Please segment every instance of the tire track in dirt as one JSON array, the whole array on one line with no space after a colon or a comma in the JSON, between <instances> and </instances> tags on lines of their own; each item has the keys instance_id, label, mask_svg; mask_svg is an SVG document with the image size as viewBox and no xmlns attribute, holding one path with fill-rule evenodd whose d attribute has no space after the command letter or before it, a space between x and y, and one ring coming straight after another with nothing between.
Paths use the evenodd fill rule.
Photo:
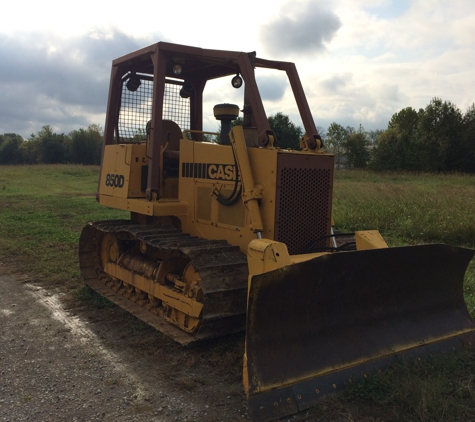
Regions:
<instances>
[{"instance_id":1,"label":"tire track in dirt","mask_svg":"<svg viewBox=\"0 0 475 422\"><path fill-rule=\"evenodd\" d=\"M147 396L146 393L140 383L126 365L120 362L120 357L113 352L105 348L96 334L92 332L80 318L74 315L71 315L66 312L58 296L49 293L41 287L28 283L24 285L28 289L28 293L32 295L36 301L47 308L51 312L51 316L66 327L70 331L71 335L75 337L83 344L87 344L99 353L103 355L103 359L111 364L116 371L127 376L130 382L134 384L136 389L136 394L141 400Z\"/></svg>"}]
</instances>

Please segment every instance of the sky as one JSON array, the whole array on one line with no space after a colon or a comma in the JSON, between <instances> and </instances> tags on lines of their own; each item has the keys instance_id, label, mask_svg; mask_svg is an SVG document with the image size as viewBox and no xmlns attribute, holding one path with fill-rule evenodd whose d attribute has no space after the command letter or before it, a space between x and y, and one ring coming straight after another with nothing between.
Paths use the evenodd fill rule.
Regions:
<instances>
[{"instance_id":1,"label":"sky","mask_svg":"<svg viewBox=\"0 0 475 422\"><path fill-rule=\"evenodd\" d=\"M425 108L434 96L453 103L464 113L475 101L475 2L471 0L440 1L436 0L288 0L227 2L216 0L183 0L179 2L103 0L73 2L15 0L2 6L2 24L0 28L0 133L17 133L27 138L49 124L55 133L65 133L93 124L104 125L111 64L112 60L137 49L161 41L206 48L249 52L256 51L258 57L295 62L316 124L325 129L333 122L354 127L361 125L367 130L386 129L391 116L405 107ZM301 124L289 88L282 74L256 74L268 115L281 112L289 115L294 122ZM211 95L205 107L209 112L205 119L205 129L214 130L219 126L212 116L213 101L242 103L242 97L219 98L221 86L210 84Z\"/></svg>"}]
</instances>

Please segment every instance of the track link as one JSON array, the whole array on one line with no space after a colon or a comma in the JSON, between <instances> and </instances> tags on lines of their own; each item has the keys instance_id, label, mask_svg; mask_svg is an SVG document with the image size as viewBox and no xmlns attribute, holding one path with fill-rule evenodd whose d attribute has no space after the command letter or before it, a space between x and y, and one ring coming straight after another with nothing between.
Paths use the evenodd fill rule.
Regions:
<instances>
[{"instance_id":1,"label":"track link","mask_svg":"<svg viewBox=\"0 0 475 422\"><path fill-rule=\"evenodd\" d=\"M145 322L182 344L186 344L203 339L220 336L245 330L248 272L246 256L239 248L223 240L210 240L196 237L169 226L138 224L128 220L90 221L82 230L79 245L79 258L82 275L88 286Z\"/></svg>"}]
</instances>

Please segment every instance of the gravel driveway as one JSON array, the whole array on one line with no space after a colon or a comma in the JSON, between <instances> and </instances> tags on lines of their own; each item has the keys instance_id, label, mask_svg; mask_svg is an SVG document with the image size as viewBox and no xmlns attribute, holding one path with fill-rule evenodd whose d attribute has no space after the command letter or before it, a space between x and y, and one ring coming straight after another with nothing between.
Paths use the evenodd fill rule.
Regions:
<instances>
[{"instance_id":1,"label":"gravel driveway","mask_svg":"<svg viewBox=\"0 0 475 422\"><path fill-rule=\"evenodd\" d=\"M35 284L21 282L11 276L0 276L0 421L96 421L100 420L129 421L194 421L247 420L242 397L218 397L211 405L205 398L214 395L212 391L190 394L170 388L167 383L138 369L154 362L137 362L126 347L122 350L111 350L84 319L66 311L59 294L51 294Z\"/></svg>"}]
</instances>

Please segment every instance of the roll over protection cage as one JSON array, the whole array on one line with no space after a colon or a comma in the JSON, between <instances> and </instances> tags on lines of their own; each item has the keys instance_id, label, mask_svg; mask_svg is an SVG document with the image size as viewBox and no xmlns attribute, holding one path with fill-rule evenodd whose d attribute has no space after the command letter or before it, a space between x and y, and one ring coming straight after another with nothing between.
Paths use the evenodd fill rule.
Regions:
<instances>
[{"instance_id":1,"label":"roll over protection cage","mask_svg":"<svg viewBox=\"0 0 475 422\"><path fill-rule=\"evenodd\" d=\"M167 141L162 138L162 120L166 78L180 79L190 87L190 130L202 131L203 109L203 91L207 81L216 78L240 74L245 82L244 119L244 126L256 127L258 131L258 145L265 148L275 136L269 125L254 74L255 67L285 71L295 98L307 137L305 141L309 149L319 150L321 146L321 138L317 130L294 63L261 59L255 56L255 52L251 53L205 49L174 44L164 42L160 42L126 55L113 61L111 73L111 83L109 93L103 146L113 144L118 137L118 125L121 96L120 90L122 78L127 72L153 75L153 99L150 132L151 145L146 194L148 200L154 199L159 191L160 165L160 151ZM182 64L182 73L178 76L173 73L174 64Z\"/></svg>"}]
</instances>

